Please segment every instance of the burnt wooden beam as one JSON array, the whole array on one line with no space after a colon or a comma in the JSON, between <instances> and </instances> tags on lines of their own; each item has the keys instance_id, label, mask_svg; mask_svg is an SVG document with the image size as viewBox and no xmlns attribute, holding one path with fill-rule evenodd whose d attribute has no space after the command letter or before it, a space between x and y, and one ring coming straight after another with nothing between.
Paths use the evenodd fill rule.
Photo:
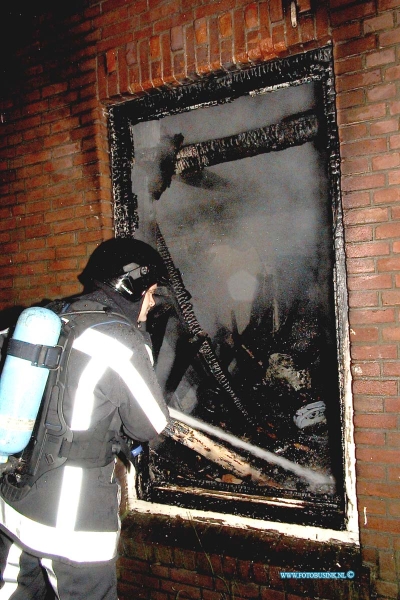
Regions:
<instances>
[{"instance_id":1,"label":"burnt wooden beam","mask_svg":"<svg viewBox=\"0 0 400 600\"><path fill-rule=\"evenodd\" d=\"M183 320L191 337L191 342L197 346L197 351L207 366L209 372L214 377L221 389L225 391L231 399L236 407L246 419L247 422L257 426L257 424L245 408L242 402L234 390L232 386L228 375L222 367L215 352L208 335L201 327L195 314L192 303L190 301L190 295L185 287L179 270L176 268L163 235L157 222L155 228L157 249L164 262L168 275L171 287L174 293L179 310Z\"/></svg>"},{"instance_id":2,"label":"burnt wooden beam","mask_svg":"<svg viewBox=\"0 0 400 600\"><path fill-rule=\"evenodd\" d=\"M259 485L264 485L276 488L281 488L282 486L265 474L250 465L248 461L232 450L228 449L218 442L213 440L208 436L184 423L175 419L171 419L164 433L176 441L182 444L214 463L218 465L228 472L234 474L237 478L248 480Z\"/></svg>"},{"instance_id":3,"label":"burnt wooden beam","mask_svg":"<svg viewBox=\"0 0 400 600\"><path fill-rule=\"evenodd\" d=\"M175 165L175 174L182 175L198 172L213 165L255 156L259 154L283 150L287 148L304 144L315 139L319 129L319 121L316 113L309 113L285 119L278 123L230 136L189 145L182 147L177 154Z\"/></svg>"},{"instance_id":4,"label":"burnt wooden beam","mask_svg":"<svg viewBox=\"0 0 400 600\"><path fill-rule=\"evenodd\" d=\"M190 415L169 407L172 426L173 430L170 430L168 425L165 431L169 436L176 426L188 426L196 437L199 431L207 432L206 434L214 436L220 440L225 441L265 461L269 464L278 466L289 472L293 473L308 483L310 489L324 491L330 493L334 493L335 481L331 475L319 472L259 447L253 445L219 428L204 422Z\"/></svg>"}]
</instances>

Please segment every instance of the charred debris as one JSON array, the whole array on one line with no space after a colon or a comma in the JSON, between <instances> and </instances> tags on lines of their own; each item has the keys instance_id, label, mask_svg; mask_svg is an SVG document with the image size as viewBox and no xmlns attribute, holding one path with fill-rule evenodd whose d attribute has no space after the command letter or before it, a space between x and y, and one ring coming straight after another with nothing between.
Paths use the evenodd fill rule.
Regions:
<instances>
[{"instance_id":1,"label":"charred debris","mask_svg":"<svg viewBox=\"0 0 400 600\"><path fill-rule=\"evenodd\" d=\"M195 419L192 426L178 419L173 420L163 444L150 449L153 475L159 488L163 481L177 489L202 484L211 489L250 494L297 492L301 491L326 498L335 496L335 479L331 464L337 462L332 454L329 408L337 399L337 375L332 367L336 362L326 338L324 311L305 296L286 306L273 296L274 282L270 280L261 281L248 325L240 334L232 313L232 328L221 328L212 341L201 328L179 272L175 266L160 229L156 224L157 246L169 272L175 297L154 316L153 333L156 350L160 345L172 305L183 322L183 336L180 342L173 371L167 381L166 392L172 407L180 408L175 392L182 378L190 368L197 395L197 403L192 415ZM313 112L294 116L274 125L215 140L183 146L183 136L177 134L172 141L170 152L165 153L160 168L161 177L153 192L154 199L159 199L174 175L187 179L191 185L203 185L202 172L206 167L317 140L320 127L318 116ZM209 428L198 429L200 423L209 424ZM261 457L256 449L263 449L266 453ZM226 431L231 437L227 444ZM249 446L238 444L240 440Z\"/></svg>"}]
</instances>

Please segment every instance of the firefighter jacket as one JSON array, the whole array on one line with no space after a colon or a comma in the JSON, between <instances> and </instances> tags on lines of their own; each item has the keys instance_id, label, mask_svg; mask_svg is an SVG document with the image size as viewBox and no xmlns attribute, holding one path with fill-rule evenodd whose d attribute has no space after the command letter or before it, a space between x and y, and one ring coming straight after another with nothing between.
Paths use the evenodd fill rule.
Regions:
<instances>
[{"instance_id":1,"label":"firefighter jacket","mask_svg":"<svg viewBox=\"0 0 400 600\"><path fill-rule=\"evenodd\" d=\"M72 448L71 438L86 439L90 444L91 436L100 431L108 441L115 432L122 432L139 443L149 441L161 433L167 424L168 412L152 367L151 352L131 315L121 315L121 305L117 306L112 294L103 289L75 300L60 315L63 321L73 320L77 324L78 334L74 339L70 352L63 385L63 394L58 389L59 397L57 410L61 410L71 436L63 444ZM0 491L0 525L4 532L34 555L52 557L76 564L109 560L115 558L119 534L119 487L114 478L115 457L111 456L104 466L91 466L89 461L80 461L77 455L56 468L51 468L51 452L46 449L38 464L39 477L29 487L28 493L19 498ZM51 428L56 415L48 414L46 427Z\"/></svg>"}]
</instances>

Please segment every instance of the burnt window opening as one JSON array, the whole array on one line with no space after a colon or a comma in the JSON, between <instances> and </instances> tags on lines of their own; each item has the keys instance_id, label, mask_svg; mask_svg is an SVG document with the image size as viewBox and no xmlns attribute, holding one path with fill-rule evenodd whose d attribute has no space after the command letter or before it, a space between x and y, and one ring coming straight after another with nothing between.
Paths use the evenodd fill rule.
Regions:
<instances>
[{"instance_id":1,"label":"burnt window opening","mask_svg":"<svg viewBox=\"0 0 400 600\"><path fill-rule=\"evenodd\" d=\"M161 90L110 109L109 117L115 209L116 236L134 236L157 247L168 269L171 287L159 290L157 306L147 323L152 338L158 376L173 416L169 429L140 456L137 497L153 502L266 520L344 530L348 523L348 454L344 404L348 377L347 297L344 262L339 173L339 158L331 48L325 48L241 71L205 79L179 88Z\"/></svg>"}]
</instances>

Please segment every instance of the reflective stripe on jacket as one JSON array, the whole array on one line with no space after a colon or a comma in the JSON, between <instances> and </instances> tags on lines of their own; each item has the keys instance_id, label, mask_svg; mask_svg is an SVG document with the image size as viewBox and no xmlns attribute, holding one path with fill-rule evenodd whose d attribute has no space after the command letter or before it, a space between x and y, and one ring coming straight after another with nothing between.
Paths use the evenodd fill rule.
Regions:
<instances>
[{"instance_id":1,"label":"reflective stripe on jacket","mask_svg":"<svg viewBox=\"0 0 400 600\"><path fill-rule=\"evenodd\" d=\"M79 335L75 338L69 360L63 403L63 414L72 431L92 431L101 420L110 419L112 430L119 431L122 425L124 433L141 442L150 441L167 426L168 413L142 335L127 322L112 315L104 315L104 322L93 322L89 314L82 317L78 314L72 318L80 324ZM113 478L114 461L104 467L84 468L66 464L41 476L26 497L9 503L0 497L0 523L3 529L26 546L34 554L41 556L54 556L77 563L110 560L116 555L120 525L118 511L119 489Z\"/></svg>"}]
</instances>

